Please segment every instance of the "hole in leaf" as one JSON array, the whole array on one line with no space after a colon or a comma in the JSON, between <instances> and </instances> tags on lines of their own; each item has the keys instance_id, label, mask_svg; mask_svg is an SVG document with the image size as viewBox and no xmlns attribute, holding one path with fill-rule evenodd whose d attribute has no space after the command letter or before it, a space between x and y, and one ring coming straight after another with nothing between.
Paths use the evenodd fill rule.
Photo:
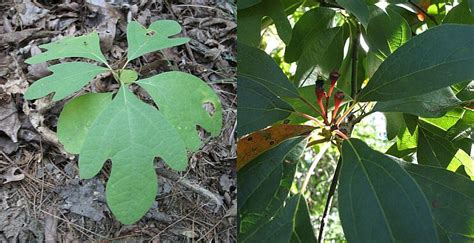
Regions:
<instances>
[{"instance_id":1,"label":"hole in leaf","mask_svg":"<svg viewBox=\"0 0 474 243\"><path fill-rule=\"evenodd\" d=\"M149 31L145 34L148 36L153 36L157 33L156 32L152 30L150 31Z\"/></svg>"},{"instance_id":2,"label":"hole in leaf","mask_svg":"<svg viewBox=\"0 0 474 243\"><path fill-rule=\"evenodd\" d=\"M205 109L208 112L211 117L214 115L215 111L215 107L213 103L209 102L204 102L202 106L204 110Z\"/></svg>"}]
</instances>

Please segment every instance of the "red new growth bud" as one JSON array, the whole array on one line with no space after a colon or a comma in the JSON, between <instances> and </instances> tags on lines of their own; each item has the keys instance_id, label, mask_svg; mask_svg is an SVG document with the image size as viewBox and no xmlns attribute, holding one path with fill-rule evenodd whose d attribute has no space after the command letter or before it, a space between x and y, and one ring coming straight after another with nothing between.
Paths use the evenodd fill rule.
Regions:
<instances>
[{"instance_id":1,"label":"red new growth bud","mask_svg":"<svg viewBox=\"0 0 474 243\"><path fill-rule=\"evenodd\" d=\"M315 88L315 92L317 97L317 101L319 106L321 110L321 114L323 118L325 123L327 124L327 118L326 109L323 104L323 97L327 97L323 87L324 81L322 80L317 80L316 83Z\"/></svg>"},{"instance_id":2,"label":"red new growth bud","mask_svg":"<svg viewBox=\"0 0 474 243\"><path fill-rule=\"evenodd\" d=\"M331 122L334 123L337 113L342 102L345 96L343 92L339 91L335 93L334 98L334 109L332 114L332 118Z\"/></svg>"},{"instance_id":3,"label":"red new growth bud","mask_svg":"<svg viewBox=\"0 0 474 243\"><path fill-rule=\"evenodd\" d=\"M331 84L330 87L328 94L328 97L330 97L332 93L336 83L340 76L341 75L337 72L339 71L332 71L329 76Z\"/></svg>"}]
</instances>

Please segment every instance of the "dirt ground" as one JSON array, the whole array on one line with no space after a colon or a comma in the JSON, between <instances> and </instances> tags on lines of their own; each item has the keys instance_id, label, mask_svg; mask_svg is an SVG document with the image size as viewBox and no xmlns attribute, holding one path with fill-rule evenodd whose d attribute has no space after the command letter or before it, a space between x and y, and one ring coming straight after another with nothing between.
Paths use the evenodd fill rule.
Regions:
<instances>
[{"instance_id":1,"label":"dirt ground","mask_svg":"<svg viewBox=\"0 0 474 243\"><path fill-rule=\"evenodd\" d=\"M236 175L234 169L235 163L236 84L234 78L236 67L236 0L114 0L105 2L100 0L75 1L59 0L0 0L0 242L61 242L104 241L115 240L133 242L151 241L158 242L236 242ZM184 28L182 35L192 39L188 44L149 54L132 62L133 69L139 70L141 77L148 77L164 71L178 70L194 74L212 86L219 96L223 106L224 126L220 137L211 138L202 130L201 134L205 145L197 152L190 155L188 170L182 173L178 173L166 167L162 161L156 161L159 189L154 206L143 219L133 225L123 225L114 219L105 202L104 189L110 170L109 161L98 176L89 180L81 180L78 175L77 156L65 153L58 141L55 131L59 113L68 99L53 103L49 97L32 102L23 100L23 96L29 84L42 77L49 75L46 64L27 65L23 60L41 51L39 45L67 36L77 36L97 30L101 38L101 48L114 68L123 64L127 46L125 32L127 21L136 20L146 26L158 19L176 19ZM80 93L114 91L119 87L110 75L95 80Z\"/></svg>"}]
</instances>

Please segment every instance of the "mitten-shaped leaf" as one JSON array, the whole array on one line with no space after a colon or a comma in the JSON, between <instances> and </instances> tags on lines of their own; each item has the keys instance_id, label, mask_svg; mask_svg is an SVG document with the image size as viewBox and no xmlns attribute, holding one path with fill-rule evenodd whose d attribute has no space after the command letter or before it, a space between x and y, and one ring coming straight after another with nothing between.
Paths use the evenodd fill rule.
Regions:
<instances>
[{"instance_id":1,"label":"mitten-shaped leaf","mask_svg":"<svg viewBox=\"0 0 474 243\"><path fill-rule=\"evenodd\" d=\"M97 66L89 63L81 62L71 62L67 63L62 63L49 67L53 74L36 81L29 88L25 94L25 99L35 99L40 98L54 92L53 100L56 101L60 100L70 95L79 90L97 75L107 71L107 68Z\"/></svg>"},{"instance_id":2,"label":"mitten-shaped leaf","mask_svg":"<svg viewBox=\"0 0 474 243\"><path fill-rule=\"evenodd\" d=\"M64 107L59 117L57 128L58 137L60 141L64 146L65 150L74 154L79 154L87 134L90 128L97 117L110 103L112 100L112 93L90 93L75 98L67 103Z\"/></svg>"},{"instance_id":3,"label":"mitten-shaped leaf","mask_svg":"<svg viewBox=\"0 0 474 243\"><path fill-rule=\"evenodd\" d=\"M196 151L201 145L201 141L196 129L196 125L199 125L209 132L214 136L218 136L222 126L222 111L218 96L215 93L208 85L198 78L192 75L186 73L173 71L160 74L146 79L136 81L141 86L150 94L157 105L160 111L166 118L176 129L189 150ZM203 106L210 103L212 112L207 111Z\"/></svg>"},{"instance_id":4,"label":"mitten-shaped leaf","mask_svg":"<svg viewBox=\"0 0 474 243\"><path fill-rule=\"evenodd\" d=\"M61 58L70 57L80 57L87 58L101 62L107 64L106 58L105 58L100 49L99 37L97 33L95 32L89 34L77 37L67 37L58 41L51 43L38 46L46 49L49 51L33 56L25 61L26 63L31 64L35 64Z\"/></svg>"},{"instance_id":5,"label":"mitten-shaped leaf","mask_svg":"<svg viewBox=\"0 0 474 243\"><path fill-rule=\"evenodd\" d=\"M127 40L129 48L128 51L128 59L129 61L148 53L166 48L180 45L188 42L190 38L169 38L181 32L181 26L176 21L168 20L159 20L150 25L148 30L139 23L135 21L130 22L127 27Z\"/></svg>"},{"instance_id":6,"label":"mitten-shaped leaf","mask_svg":"<svg viewBox=\"0 0 474 243\"><path fill-rule=\"evenodd\" d=\"M156 192L156 176L153 170L153 158L158 155L172 168L176 170L185 170L187 163L187 155L184 141L173 126L161 112L139 100L126 86L122 86L114 99L110 104L97 118L89 130L80 153L79 159L80 177L87 179L93 177L98 173L107 159L112 159L112 172L107 187L107 202L117 219L126 224L132 223L140 219L152 205Z\"/></svg>"}]
</instances>

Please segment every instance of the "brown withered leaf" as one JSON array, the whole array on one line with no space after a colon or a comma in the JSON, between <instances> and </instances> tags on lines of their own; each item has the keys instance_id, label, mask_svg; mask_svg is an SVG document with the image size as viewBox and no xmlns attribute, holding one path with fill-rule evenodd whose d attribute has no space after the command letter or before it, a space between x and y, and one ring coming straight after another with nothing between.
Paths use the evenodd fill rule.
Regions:
<instances>
[{"instance_id":1,"label":"brown withered leaf","mask_svg":"<svg viewBox=\"0 0 474 243\"><path fill-rule=\"evenodd\" d=\"M276 146L285 140L292 137L304 135L308 135L318 127L303 125L280 124L268 128L263 130L257 131L239 139L237 146L237 170L239 170L243 167L250 161L254 159L261 154L266 151Z\"/></svg>"},{"instance_id":2,"label":"brown withered leaf","mask_svg":"<svg viewBox=\"0 0 474 243\"><path fill-rule=\"evenodd\" d=\"M18 131L21 127L21 123L19 120L16 105L10 95L5 93L0 93L0 131L2 131L12 139L12 141L16 143L18 141L17 136Z\"/></svg>"}]
</instances>

